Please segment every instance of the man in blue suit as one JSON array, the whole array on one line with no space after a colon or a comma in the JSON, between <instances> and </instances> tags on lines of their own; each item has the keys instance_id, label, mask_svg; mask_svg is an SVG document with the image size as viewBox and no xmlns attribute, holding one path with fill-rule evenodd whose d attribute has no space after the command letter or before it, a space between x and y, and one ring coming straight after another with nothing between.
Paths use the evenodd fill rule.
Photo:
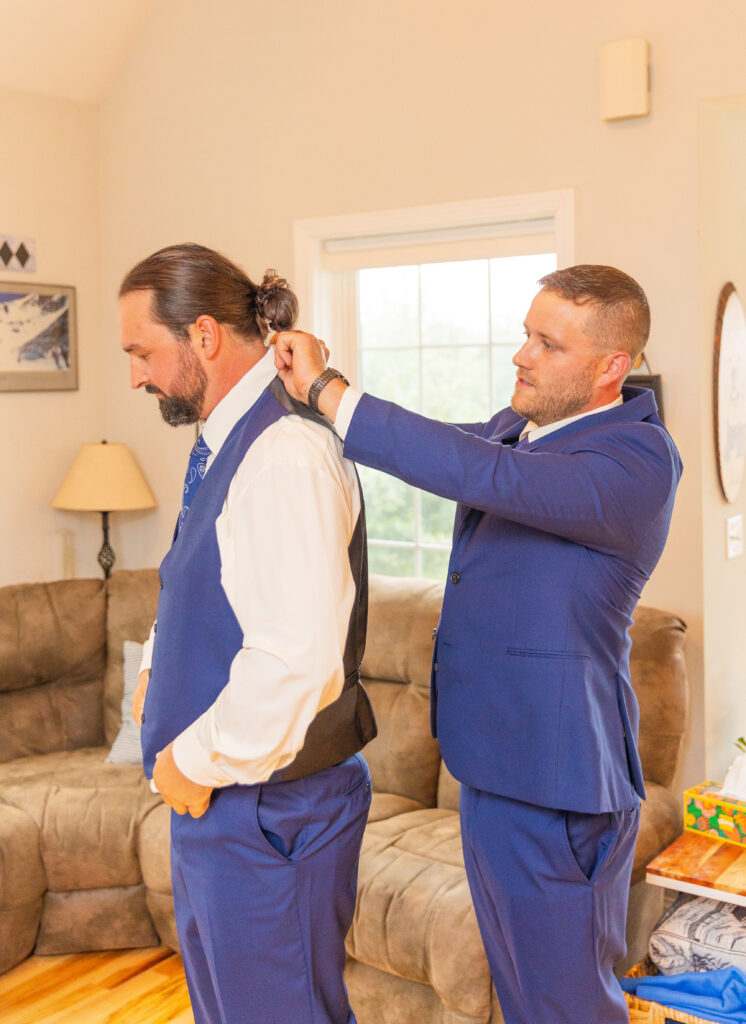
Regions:
<instances>
[{"instance_id":1,"label":"man in blue suit","mask_svg":"<svg viewBox=\"0 0 746 1024\"><path fill-rule=\"evenodd\" d=\"M512 360L518 370L511 405L483 424L453 425L430 420L366 394L359 396L326 364L323 344L306 334L279 335L275 359L288 389L334 420L348 457L459 503L432 673L433 724L446 765L461 783L461 821L466 870L487 955L507 1024L621 1024L629 1018L612 968L624 953L626 908L644 782L637 750L638 708L630 683L628 630L638 598L664 548L682 466L677 451L658 416L652 391L622 385L649 334L649 308L644 292L634 280L612 267L581 265L546 275L525 319L525 342Z\"/></svg>"}]
</instances>

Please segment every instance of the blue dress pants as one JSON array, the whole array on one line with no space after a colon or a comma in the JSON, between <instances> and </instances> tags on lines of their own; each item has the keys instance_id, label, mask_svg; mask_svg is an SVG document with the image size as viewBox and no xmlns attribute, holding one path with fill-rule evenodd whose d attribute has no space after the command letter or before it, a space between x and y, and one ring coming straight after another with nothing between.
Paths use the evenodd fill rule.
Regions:
<instances>
[{"instance_id":1,"label":"blue dress pants","mask_svg":"<svg viewBox=\"0 0 746 1024\"><path fill-rule=\"evenodd\" d=\"M628 1024L628 1010L612 969L624 954L627 903L639 817L639 801L628 810L603 814L583 814L534 806L462 785L460 808L466 870L483 942L506 1024Z\"/></svg>"},{"instance_id":2,"label":"blue dress pants","mask_svg":"<svg viewBox=\"0 0 746 1024\"><path fill-rule=\"evenodd\" d=\"M345 959L344 939L354 913L360 848L371 798L370 778L365 760L359 754L336 766L292 782L250 786L235 786L215 791L207 812L199 819L172 814L171 863L177 929L196 1024L355 1024L343 978Z\"/></svg>"}]
</instances>

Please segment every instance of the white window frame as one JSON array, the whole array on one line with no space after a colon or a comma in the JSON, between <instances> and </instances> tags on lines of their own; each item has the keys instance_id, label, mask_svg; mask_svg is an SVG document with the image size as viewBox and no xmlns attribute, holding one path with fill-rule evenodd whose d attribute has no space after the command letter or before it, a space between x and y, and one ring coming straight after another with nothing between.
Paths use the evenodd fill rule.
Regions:
<instances>
[{"instance_id":1,"label":"white window frame","mask_svg":"<svg viewBox=\"0 0 746 1024\"><path fill-rule=\"evenodd\" d=\"M560 189L535 193L297 220L293 224L294 250L294 289L299 299L302 327L322 336L326 330L333 349L333 360L353 377L357 374L358 356L355 346L356 324L344 322L344 316L330 324L324 317L324 307L335 303L324 300L323 252L327 244L367 249L387 242L402 245L419 243L423 235L436 242L456 242L464 238L500 238L508 230L513 234L521 234L521 223L529 228L532 222L549 221L559 268L574 264L574 189Z\"/></svg>"}]
</instances>

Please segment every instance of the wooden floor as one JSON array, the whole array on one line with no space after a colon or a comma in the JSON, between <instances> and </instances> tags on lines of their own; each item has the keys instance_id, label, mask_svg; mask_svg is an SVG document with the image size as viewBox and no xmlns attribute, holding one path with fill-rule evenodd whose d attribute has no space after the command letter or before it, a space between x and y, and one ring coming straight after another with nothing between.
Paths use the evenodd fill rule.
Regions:
<instances>
[{"instance_id":1,"label":"wooden floor","mask_svg":"<svg viewBox=\"0 0 746 1024\"><path fill-rule=\"evenodd\" d=\"M140 1024L194 1024L180 957L165 947L140 950L51 956L33 956L0 978L0 1024ZM650 1019L648 1014L633 1010L630 1014L630 1024L642 1024Z\"/></svg>"},{"instance_id":2,"label":"wooden floor","mask_svg":"<svg viewBox=\"0 0 746 1024\"><path fill-rule=\"evenodd\" d=\"M147 1024L194 1024L180 957L165 946L141 950L53 956L33 956L0 978L0 1023L5 1024Z\"/></svg>"}]
</instances>

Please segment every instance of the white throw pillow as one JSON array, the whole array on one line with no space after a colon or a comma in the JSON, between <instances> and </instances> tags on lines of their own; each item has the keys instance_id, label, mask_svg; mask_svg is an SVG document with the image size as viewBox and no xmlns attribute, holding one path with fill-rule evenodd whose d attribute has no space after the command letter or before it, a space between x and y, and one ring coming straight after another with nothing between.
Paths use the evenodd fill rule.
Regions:
<instances>
[{"instance_id":1,"label":"white throw pillow","mask_svg":"<svg viewBox=\"0 0 746 1024\"><path fill-rule=\"evenodd\" d=\"M142 656L143 644L125 640L123 647L124 657L124 687L121 708L121 723L119 731L113 743L105 762L117 764L142 764L142 755L139 729L132 716L132 703L138 680L139 669Z\"/></svg>"},{"instance_id":2,"label":"white throw pillow","mask_svg":"<svg viewBox=\"0 0 746 1024\"><path fill-rule=\"evenodd\" d=\"M746 907L690 895L681 894L656 925L649 942L649 954L652 961L664 975L738 967L746 971Z\"/></svg>"}]
</instances>

